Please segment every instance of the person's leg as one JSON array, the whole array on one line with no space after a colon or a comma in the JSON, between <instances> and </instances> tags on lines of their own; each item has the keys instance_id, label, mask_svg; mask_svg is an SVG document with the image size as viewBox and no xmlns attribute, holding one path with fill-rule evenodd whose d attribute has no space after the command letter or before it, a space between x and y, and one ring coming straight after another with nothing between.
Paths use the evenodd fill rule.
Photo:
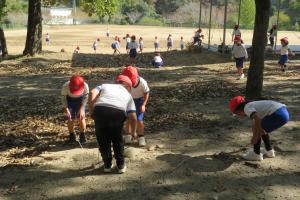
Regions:
<instances>
[{"instance_id":1,"label":"person's leg","mask_svg":"<svg viewBox=\"0 0 300 200\"><path fill-rule=\"evenodd\" d=\"M264 141L265 149L268 151L272 150L272 148L269 134L264 134L262 137L263 143Z\"/></svg>"},{"instance_id":2,"label":"person's leg","mask_svg":"<svg viewBox=\"0 0 300 200\"><path fill-rule=\"evenodd\" d=\"M138 119L137 124L137 131L138 137L143 137L144 135L144 122L143 121L139 121Z\"/></svg>"},{"instance_id":3,"label":"person's leg","mask_svg":"<svg viewBox=\"0 0 300 200\"><path fill-rule=\"evenodd\" d=\"M77 119L79 120L80 136L80 141L81 143L85 143L86 141L85 133L86 129L86 122L85 118L81 119Z\"/></svg>"},{"instance_id":4,"label":"person's leg","mask_svg":"<svg viewBox=\"0 0 300 200\"><path fill-rule=\"evenodd\" d=\"M107 112L105 108L103 107L95 107L94 114L93 114L95 125L95 130L97 141L99 145L99 149L102 159L104 163L104 167L106 168L110 168L112 164L112 160L111 143L111 139L109 133L109 129L107 125Z\"/></svg>"},{"instance_id":5,"label":"person's leg","mask_svg":"<svg viewBox=\"0 0 300 200\"><path fill-rule=\"evenodd\" d=\"M261 138L256 142L258 143L254 144L254 151L256 154L260 154L260 153L261 139Z\"/></svg>"}]
</instances>

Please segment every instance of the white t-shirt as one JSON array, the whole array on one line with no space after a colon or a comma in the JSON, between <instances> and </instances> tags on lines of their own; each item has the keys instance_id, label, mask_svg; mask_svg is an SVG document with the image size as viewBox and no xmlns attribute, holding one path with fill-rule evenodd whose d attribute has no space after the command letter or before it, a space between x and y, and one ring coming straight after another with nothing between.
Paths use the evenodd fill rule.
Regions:
<instances>
[{"instance_id":1,"label":"white t-shirt","mask_svg":"<svg viewBox=\"0 0 300 200\"><path fill-rule=\"evenodd\" d=\"M241 36L241 31L239 29L235 30L234 28L232 35L235 36Z\"/></svg>"},{"instance_id":2,"label":"white t-shirt","mask_svg":"<svg viewBox=\"0 0 300 200\"><path fill-rule=\"evenodd\" d=\"M246 104L244 108L244 111L246 115L250 117L252 113L256 112L256 113L260 119L264 119L263 118L272 114L277 110L282 107L285 107L285 105L274 101L268 100L263 100L259 101L254 101Z\"/></svg>"},{"instance_id":3,"label":"white t-shirt","mask_svg":"<svg viewBox=\"0 0 300 200\"><path fill-rule=\"evenodd\" d=\"M180 40L180 45L184 45L185 44L184 40Z\"/></svg>"},{"instance_id":4,"label":"white t-shirt","mask_svg":"<svg viewBox=\"0 0 300 200\"><path fill-rule=\"evenodd\" d=\"M288 55L288 50L289 48L287 44L286 46L282 46L282 48L280 50L280 54L283 55Z\"/></svg>"},{"instance_id":5,"label":"white t-shirt","mask_svg":"<svg viewBox=\"0 0 300 200\"><path fill-rule=\"evenodd\" d=\"M173 43L173 41L172 37L168 37L167 40L168 43Z\"/></svg>"},{"instance_id":6,"label":"white t-shirt","mask_svg":"<svg viewBox=\"0 0 300 200\"><path fill-rule=\"evenodd\" d=\"M89 91L89 87L87 83L84 83L84 89L83 94L79 95L75 95L71 93L69 87L69 82L71 81L67 81L63 86L61 91L62 99L63 106L67 106L67 103L66 96L68 96L73 98L77 98L83 96L88 97Z\"/></svg>"},{"instance_id":7,"label":"white t-shirt","mask_svg":"<svg viewBox=\"0 0 300 200\"><path fill-rule=\"evenodd\" d=\"M131 42L131 38L130 37L126 37L128 38L125 38L126 43L130 43Z\"/></svg>"},{"instance_id":8,"label":"white t-shirt","mask_svg":"<svg viewBox=\"0 0 300 200\"><path fill-rule=\"evenodd\" d=\"M128 48L131 49L135 49L139 48L139 44L136 42L131 42L128 44Z\"/></svg>"},{"instance_id":9,"label":"white t-shirt","mask_svg":"<svg viewBox=\"0 0 300 200\"><path fill-rule=\"evenodd\" d=\"M136 110L135 105L133 99L131 95L123 85L119 84L104 84L100 86L95 87L99 90L100 94L95 103L94 106L104 106L113 108L121 110L125 112L125 114L129 112L135 112Z\"/></svg>"},{"instance_id":10,"label":"white t-shirt","mask_svg":"<svg viewBox=\"0 0 300 200\"><path fill-rule=\"evenodd\" d=\"M232 52L233 57L238 58L246 57L245 58L247 59L248 58L248 54L246 49L244 45L242 44L240 45L234 44Z\"/></svg>"},{"instance_id":11,"label":"white t-shirt","mask_svg":"<svg viewBox=\"0 0 300 200\"><path fill-rule=\"evenodd\" d=\"M153 62L159 63L157 62L162 62L162 58L159 56L155 56L153 60L155 61Z\"/></svg>"},{"instance_id":12,"label":"white t-shirt","mask_svg":"<svg viewBox=\"0 0 300 200\"><path fill-rule=\"evenodd\" d=\"M155 39L154 43L157 44L159 44L159 40L157 39Z\"/></svg>"},{"instance_id":13,"label":"white t-shirt","mask_svg":"<svg viewBox=\"0 0 300 200\"><path fill-rule=\"evenodd\" d=\"M120 48L120 44L116 39L113 43L117 49Z\"/></svg>"},{"instance_id":14,"label":"white t-shirt","mask_svg":"<svg viewBox=\"0 0 300 200\"><path fill-rule=\"evenodd\" d=\"M138 81L138 85L136 87L132 87L131 89L131 93L133 98L136 99L143 97L146 92L147 94L150 90L146 81L141 77L139 77Z\"/></svg>"}]
</instances>

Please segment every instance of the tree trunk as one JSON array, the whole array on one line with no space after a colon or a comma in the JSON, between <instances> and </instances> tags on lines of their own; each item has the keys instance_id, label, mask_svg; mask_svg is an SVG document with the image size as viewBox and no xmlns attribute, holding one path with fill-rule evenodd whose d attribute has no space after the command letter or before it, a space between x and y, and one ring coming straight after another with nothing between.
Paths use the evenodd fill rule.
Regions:
<instances>
[{"instance_id":1,"label":"tree trunk","mask_svg":"<svg viewBox=\"0 0 300 200\"><path fill-rule=\"evenodd\" d=\"M41 4L41 0L29 0L28 11L28 16L27 35L26 42L24 52L23 50L23 55L31 55L31 56L42 51L42 21Z\"/></svg>"},{"instance_id":2,"label":"tree trunk","mask_svg":"<svg viewBox=\"0 0 300 200\"><path fill-rule=\"evenodd\" d=\"M258 99L262 96L263 82L264 61L265 53L265 48L267 44L267 35L269 20L269 16L271 5L270 0L255 0L256 5L256 9L255 24L252 45L252 51L250 57L250 65L249 69L246 90L246 100L253 100Z\"/></svg>"},{"instance_id":3,"label":"tree trunk","mask_svg":"<svg viewBox=\"0 0 300 200\"><path fill-rule=\"evenodd\" d=\"M1 26L0 28L0 39L2 54L2 58L5 58L8 54L6 42L6 40L3 28Z\"/></svg>"}]
</instances>

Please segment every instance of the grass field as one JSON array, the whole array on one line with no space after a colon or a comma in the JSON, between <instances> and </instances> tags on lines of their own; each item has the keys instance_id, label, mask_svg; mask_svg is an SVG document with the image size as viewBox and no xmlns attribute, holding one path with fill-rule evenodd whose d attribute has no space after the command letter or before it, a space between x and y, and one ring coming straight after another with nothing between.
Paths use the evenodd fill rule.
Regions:
<instances>
[{"instance_id":1,"label":"grass field","mask_svg":"<svg viewBox=\"0 0 300 200\"><path fill-rule=\"evenodd\" d=\"M179 41L181 36L183 36L186 42L190 41L194 35L195 29L189 28L175 28L143 26L123 26L109 25L111 26L101 25L78 25L74 26L70 25L71 26L43 26L43 39L45 39L45 34L49 32L51 39L51 45L49 46L44 45L42 49L50 51L58 52L63 48L68 52L73 52L78 42L82 53L93 53L92 47L92 43L99 37L101 41L98 48L98 53L112 53L111 44L115 35L123 37L128 33L130 34L134 34L139 38L141 35L144 39L146 52L153 52L153 45L154 37L157 36L160 40L162 52L166 50L166 39L168 34L172 34L175 42L175 49L179 49ZM24 28L19 30L10 30L6 31L7 41L10 54L21 54L25 45L26 31ZM279 38L288 37L291 43L289 44L300 45L300 32L281 31L277 34ZM211 36L211 44L221 44L223 36L223 30L219 29L212 29ZM252 31L248 30L242 30L242 37L245 43L250 45L252 42ZM227 29L227 44L232 44L231 37L232 29ZM204 42L207 43L208 37L208 29L203 29L203 33L205 37ZM108 26L111 34L109 39L105 36ZM123 52L125 52L124 39L121 44Z\"/></svg>"},{"instance_id":2,"label":"grass field","mask_svg":"<svg viewBox=\"0 0 300 200\"><path fill-rule=\"evenodd\" d=\"M176 41L183 34L187 40L193 36L193 29L128 26L110 26L111 35L123 35L128 32L144 36L148 53L137 57L137 65L140 75L147 80L151 90L145 116L145 131L147 146L141 149L135 144L126 147L126 163L129 169L122 175L114 173L107 175L103 173L102 162L99 158L98 147L95 137L93 120L87 117L87 133L88 143L81 148L79 144L67 145L64 142L68 135L65 117L62 111L60 92L62 85L74 74L82 74L91 88L104 83L112 83L115 77L121 70L124 64L128 63L128 55L111 56L110 41L104 37L106 26L92 26L66 26L44 27L44 33L50 32L52 42L50 46L44 46L45 52L34 57L18 57L0 62L0 200L7 200L84 200L97 199L156 200L255 200L296 200L300 199L300 106L300 56L290 57L287 73L282 73L278 68L276 55L267 59L265 64L263 97L286 103L291 116L290 123L273 132L271 136L276 154L276 158L267 158L260 162L246 162L241 156L250 148L251 128L251 119L245 118L233 117L228 108L228 102L231 97L245 94L246 80L237 80L236 69L232 60L225 56L205 50L201 53L190 53L186 51L162 52L165 65L160 69L154 69L150 64L153 55L152 40L155 35L165 39L169 33L173 34ZM6 31L10 54L20 54L24 46L25 30ZM91 46L94 39L101 36L100 52L109 54L92 54ZM81 54L72 54L78 40L82 49ZM250 42L251 38L249 33L246 41ZM247 61L245 69L247 73L249 63ZM68 52L59 52L62 47Z\"/></svg>"}]
</instances>

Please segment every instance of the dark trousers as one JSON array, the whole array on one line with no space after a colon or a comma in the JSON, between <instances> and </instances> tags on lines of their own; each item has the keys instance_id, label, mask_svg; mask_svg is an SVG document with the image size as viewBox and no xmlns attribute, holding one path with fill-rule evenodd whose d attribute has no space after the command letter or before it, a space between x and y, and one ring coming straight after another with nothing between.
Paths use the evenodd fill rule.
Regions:
<instances>
[{"instance_id":1,"label":"dark trousers","mask_svg":"<svg viewBox=\"0 0 300 200\"><path fill-rule=\"evenodd\" d=\"M270 45L273 49L274 46L274 38L273 37L269 37Z\"/></svg>"},{"instance_id":2,"label":"dark trousers","mask_svg":"<svg viewBox=\"0 0 300 200\"><path fill-rule=\"evenodd\" d=\"M122 131L123 125L126 119L124 111L113 108L102 106L96 106L94 109L93 116L95 124L95 130L100 152L105 166L107 168L111 167L112 162L112 158L111 143L113 146L114 154L116 161L117 165L120 169L124 164L124 147L122 135Z\"/></svg>"}]
</instances>

